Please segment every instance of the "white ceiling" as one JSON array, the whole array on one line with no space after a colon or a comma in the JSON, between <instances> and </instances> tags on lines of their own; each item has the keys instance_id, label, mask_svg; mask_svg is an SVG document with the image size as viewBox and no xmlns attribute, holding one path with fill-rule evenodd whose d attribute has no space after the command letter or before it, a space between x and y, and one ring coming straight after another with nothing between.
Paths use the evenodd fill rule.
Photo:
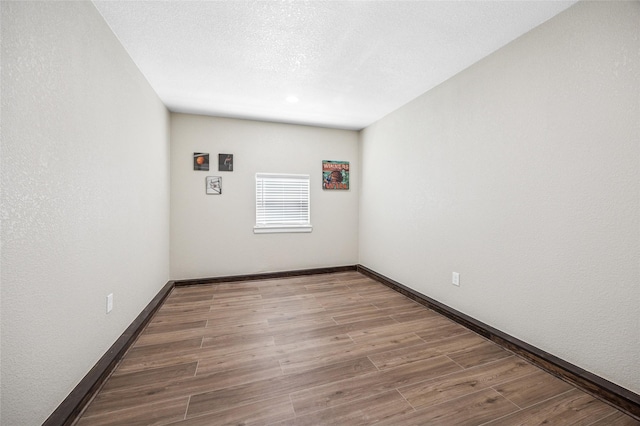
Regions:
<instances>
[{"instance_id":1,"label":"white ceiling","mask_svg":"<svg viewBox=\"0 0 640 426\"><path fill-rule=\"evenodd\" d=\"M304 1L300 0L258 1L231 0L223 1L149 1L93 0L95 5L164 103L171 111L351 129L362 129L459 72L572 5L576 1Z\"/></svg>"}]
</instances>

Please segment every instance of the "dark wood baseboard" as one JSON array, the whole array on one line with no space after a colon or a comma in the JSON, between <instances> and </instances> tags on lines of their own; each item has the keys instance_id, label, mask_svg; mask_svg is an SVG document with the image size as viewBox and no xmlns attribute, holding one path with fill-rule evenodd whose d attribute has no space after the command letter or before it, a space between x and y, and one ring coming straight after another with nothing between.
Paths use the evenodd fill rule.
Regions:
<instances>
[{"instance_id":1,"label":"dark wood baseboard","mask_svg":"<svg viewBox=\"0 0 640 426\"><path fill-rule=\"evenodd\" d=\"M73 424L82 411L108 377L129 348L174 287L174 281L169 281L159 292L87 374L43 424L43 426L65 426Z\"/></svg>"},{"instance_id":2,"label":"dark wood baseboard","mask_svg":"<svg viewBox=\"0 0 640 426\"><path fill-rule=\"evenodd\" d=\"M328 267L311 269L277 272L229 276L206 278L193 279L175 280L175 286L182 286L206 284L213 284L225 282L235 282L283 278L299 276L312 275L356 271L356 265L348 265L350 266Z\"/></svg>"},{"instance_id":3,"label":"dark wood baseboard","mask_svg":"<svg viewBox=\"0 0 640 426\"><path fill-rule=\"evenodd\" d=\"M357 271L381 283L423 305L443 315L511 351L557 377L562 379L640 420L640 395L619 386L583 369L477 320L469 316L401 284L362 265L357 265Z\"/></svg>"}]
</instances>

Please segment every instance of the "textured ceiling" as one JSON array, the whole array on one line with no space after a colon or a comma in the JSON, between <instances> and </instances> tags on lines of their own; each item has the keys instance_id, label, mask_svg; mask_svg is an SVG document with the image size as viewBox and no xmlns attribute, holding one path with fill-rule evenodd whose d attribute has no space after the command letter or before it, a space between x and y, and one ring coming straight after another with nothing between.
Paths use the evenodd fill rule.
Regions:
<instances>
[{"instance_id":1,"label":"textured ceiling","mask_svg":"<svg viewBox=\"0 0 640 426\"><path fill-rule=\"evenodd\" d=\"M362 129L459 72L575 3L571 1L210 1L98 1L93 2L166 106L172 111L352 129Z\"/></svg>"}]
</instances>

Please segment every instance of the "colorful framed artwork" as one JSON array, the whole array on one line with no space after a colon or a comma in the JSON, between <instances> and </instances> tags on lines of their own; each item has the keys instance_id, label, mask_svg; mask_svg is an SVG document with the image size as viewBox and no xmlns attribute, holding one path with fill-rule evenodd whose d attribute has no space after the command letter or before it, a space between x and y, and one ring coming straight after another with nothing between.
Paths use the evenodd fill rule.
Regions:
<instances>
[{"instance_id":1,"label":"colorful framed artwork","mask_svg":"<svg viewBox=\"0 0 640 426\"><path fill-rule=\"evenodd\" d=\"M206 177L206 194L211 195L220 195L222 191L221 184L221 179L223 178L216 176L210 176Z\"/></svg>"},{"instance_id":2,"label":"colorful framed artwork","mask_svg":"<svg viewBox=\"0 0 640 426\"><path fill-rule=\"evenodd\" d=\"M345 161L335 161L323 160L322 165L323 189L328 190L349 190L349 162Z\"/></svg>"},{"instance_id":3,"label":"colorful framed artwork","mask_svg":"<svg viewBox=\"0 0 640 426\"><path fill-rule=\"evenodd\" d=\"M194 153L193 158L193 164L194 170L204 171L208 171L209 169L209 154L207 153Z\"/></svg>"},{"instance_id":4,"label":"colorful framed artwork","mask_svg":"<svg viewBox=\"0 0 640 426\"><path fill-rule=\"evenodd\" d=\"M218 154L219 159L218 163L218 170L221 171L233 171L233 154Z\"/></svg>"}]
</instances>

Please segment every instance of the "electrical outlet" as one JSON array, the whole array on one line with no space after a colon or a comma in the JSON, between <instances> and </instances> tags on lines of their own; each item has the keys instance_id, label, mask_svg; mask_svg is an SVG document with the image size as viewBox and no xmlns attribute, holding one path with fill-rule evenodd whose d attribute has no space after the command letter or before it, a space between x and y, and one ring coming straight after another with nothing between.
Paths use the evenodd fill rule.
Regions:
<instances>
[{"instance_id":1,"label":"electrical outlet","mask_svg":"<svg viewBox=\"0 0 640 426\"><path fill-rule=\"evenodd\" d=\"M456 286L459 286L460 284L459 279L460 281L460 274L456 272L452 272L452 284Z\"/></svg>"},{"instance_id":2,"label":"electrical outlet","mask_svg":"<svg viewBox=\"0 0 640 426\"><path fill-rule=\"evenodd\" d=\"M112 293L108 295L106 299L106 312L107 314L111 312L113 309L113 293Z\"/></svg>"}]
</instances>

